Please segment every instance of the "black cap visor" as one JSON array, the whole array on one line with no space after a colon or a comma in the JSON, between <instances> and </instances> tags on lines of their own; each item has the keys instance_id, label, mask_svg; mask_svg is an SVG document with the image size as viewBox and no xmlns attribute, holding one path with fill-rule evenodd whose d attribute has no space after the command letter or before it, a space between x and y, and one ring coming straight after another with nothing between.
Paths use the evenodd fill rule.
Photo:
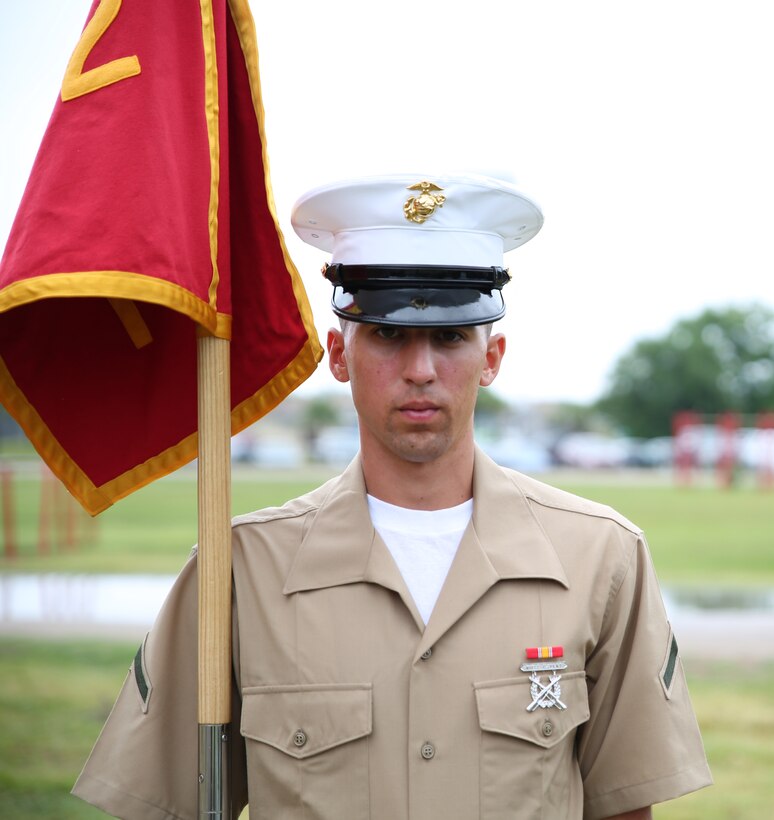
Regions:
<instances>
[{"instance_id":1,"label":"black cap visor","mask_svg":"<svg viewBox=\"0 0 774 820\"><path fill-rule=\"evenodd\" d=\"M472 289L440 288L392 288L381 290L362 289L352 294L339 287L335 287L332 302L333 310L339 317L353 321L402 326L442 326L454 327L485 324L501 318L506 313L501 291L493 290L488 293Z\"/></svg>"},{"instance_id":2,"label":"black cap visor","mask_svg":"<svg viewBox=\"0 0 774 820\"><path fill-rule=\"evenodd\" d=\"M334 283L333 310L339 317L353 321L401 326L428 326L449 327L486 324L501 319L505 312L504 301L500 289L509 279L507 272L500 268L447 268L431 266L355 266L335 265L325 269L325 276Z\"/></svg>"}]
</instances>

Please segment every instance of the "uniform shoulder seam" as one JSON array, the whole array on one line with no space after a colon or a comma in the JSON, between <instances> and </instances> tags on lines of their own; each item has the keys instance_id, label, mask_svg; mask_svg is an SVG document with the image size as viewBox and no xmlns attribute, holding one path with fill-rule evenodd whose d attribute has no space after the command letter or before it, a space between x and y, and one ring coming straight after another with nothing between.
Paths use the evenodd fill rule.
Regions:
<instances>
[{"instance_id":1,"label":"uniform shoulder seam","mask_svg":"<svg viewBox=\"0 0 774 820\"><path fill-rule=\"evenodd\" d=\"M548 485L514 471L508 470L507 475L519 491L531 502L539 506L564 512L608 520L613 522L637 536L642 535L643 530L613 508L609 506Z\"/></svg>"},{"instance_id":2,"label":"uniform shoulder seam","mask_svg":"<svg viewBox=\"0 0 774 820\"><path fill-rule=\"evenodd\" d=\"M303 517L319 510L339 482L341 476L336 476L308 493L289 500L281 506L263 508L234 517L231 522L232 528L238 527L244 524L260 524L283 520L289 520Z\"/></svg>"},{"instance_id":3,"label":"uniform shoulder seam","mask_svg":"<svg viewBox=\"0 0 774 820\"><path fill-rule=\"evenodd\" d=\"M612 521L633 534L638 536L642 534L643 530L639 527L612 508L597 502L588 502L597 506L597 509L585 509L549 502L544 499L541 499L527 492L525 494L528 499L536 504L543 507L586 516L608 520Z\"/></svg>"},{"instance_id":4,"label":"uniform shoulder seam","mask_svg":"<svg viewBox=\"0 0 774 820\"><path fill-rule=\"evenodd\" d=\"M265 523L280 520L285 520L302 517L319 509L319 504L309 504L300 508L287 508L283 507L275 508L266 508L237 516L232 519L232 527L237 527L244 524Z\"/></svg>"}]
</instances>

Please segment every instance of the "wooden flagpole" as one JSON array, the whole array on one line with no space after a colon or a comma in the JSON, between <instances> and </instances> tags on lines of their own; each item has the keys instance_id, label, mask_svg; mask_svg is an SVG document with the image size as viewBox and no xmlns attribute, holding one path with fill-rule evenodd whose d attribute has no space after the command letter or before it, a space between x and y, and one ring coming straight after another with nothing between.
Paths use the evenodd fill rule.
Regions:
<instances>
[{"instance_id":1,"label":"wooden flagpole","mask_svg":"<svg viewBox=\"0 0 774 820\"><path fill-rule=\"evenodd\" d=\"M199 422L198 491L198 567L199 613L198 638L199 820L230 820L229 744L229 726L231 718L231 496L230 341L200 332L198 336L198 404Z\"/></svg>"}]
</instances>

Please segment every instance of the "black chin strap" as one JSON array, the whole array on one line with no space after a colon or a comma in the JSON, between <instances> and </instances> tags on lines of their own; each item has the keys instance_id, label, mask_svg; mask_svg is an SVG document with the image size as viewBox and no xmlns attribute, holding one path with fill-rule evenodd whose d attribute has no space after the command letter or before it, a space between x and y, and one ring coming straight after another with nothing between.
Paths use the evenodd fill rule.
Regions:
<instances>
[{"instance_id":1,"label":"black chin strap","mask_svg":"<svg viewBox=\"0 0 774 820\"><path fill-rule=\"evenodd\" d=\"M501 267L479 267L457 266L380 264L373 265L336 263L325 265L322 270L324 277L334 284L349 290L353 288L378 289L401 287L465 288L478 289L501 289L511 278L508 270Z\"/></svg>"}]
</instances>

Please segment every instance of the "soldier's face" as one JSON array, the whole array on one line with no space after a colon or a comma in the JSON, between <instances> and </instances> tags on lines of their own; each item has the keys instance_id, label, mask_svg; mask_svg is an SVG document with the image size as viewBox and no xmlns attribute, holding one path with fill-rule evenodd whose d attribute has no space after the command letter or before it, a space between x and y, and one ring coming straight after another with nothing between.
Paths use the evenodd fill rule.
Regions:
<instances>
[{"instance_id":1,"label":"soldier's face","mask_svg":"<svg viewBox=\"0 0 774 820\"><path fill-rule=\"evenodd\" d=\"M350 382L354 403L359 416L361 444L364 454L398 458L414 462L431 461L472 439L474 409L479 386L489 386L497 374L505 347L505 340L501 334L491 335L482 327L436 328L403 328L362 323L345 323L344 331L330 330L328 337L329 364L334 377L343 382Z\"/></svg>"}]
</instances>

